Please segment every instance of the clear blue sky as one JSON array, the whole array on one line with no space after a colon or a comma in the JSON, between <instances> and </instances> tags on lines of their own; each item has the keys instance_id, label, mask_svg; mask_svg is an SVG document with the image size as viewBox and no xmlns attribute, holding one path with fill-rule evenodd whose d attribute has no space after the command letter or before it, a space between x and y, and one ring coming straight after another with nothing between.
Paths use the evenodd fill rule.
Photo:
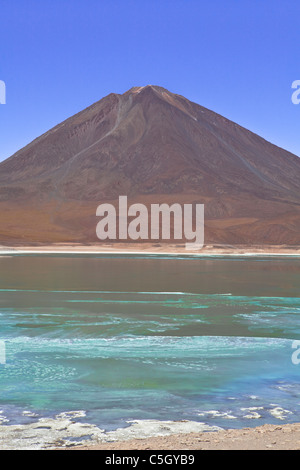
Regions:
<instances>
[{"instance_id":1,"label":"clear blue sky","mask_svg":"<svg viewBox=\"0 0 300 470\"><path fill-rule=\"evenodd\" d=\"M0 79L7 83L7 105L0 105L0 160L4 159L50 128L111 92L122 93L133 86L142 86L148 84L161 85L227 117L280 146L300 155L300 106L291 104L292 82L300 78L300 2L296 0L131 0L0 0Z\"/></svg>"}]
</instances>

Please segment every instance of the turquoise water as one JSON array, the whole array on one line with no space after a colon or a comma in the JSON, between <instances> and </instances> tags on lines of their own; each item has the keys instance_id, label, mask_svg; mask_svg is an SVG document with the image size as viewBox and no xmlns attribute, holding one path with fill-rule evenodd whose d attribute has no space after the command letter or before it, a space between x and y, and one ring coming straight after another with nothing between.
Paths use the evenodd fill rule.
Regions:
<instances>
[{"instance_id":1,"label":"turquoise water","mask_svg":"<svg viewBox=\"0 0 300 470\"><path fill-rule=\"evenodd\" d=\"M6 365L0 365L0 408L5 424L28 423L40 417L51 417L63 412L83 410L85 414L83 420L109 431L127 425L128 420L192 420L228 428L300 421L300 400L299 367L291 362L293 340L300 339L300 260L289 258L196 258L159 256L59 255L8 255L0 258L0 340L5 341Z\"/></svg>"}]
</instances>

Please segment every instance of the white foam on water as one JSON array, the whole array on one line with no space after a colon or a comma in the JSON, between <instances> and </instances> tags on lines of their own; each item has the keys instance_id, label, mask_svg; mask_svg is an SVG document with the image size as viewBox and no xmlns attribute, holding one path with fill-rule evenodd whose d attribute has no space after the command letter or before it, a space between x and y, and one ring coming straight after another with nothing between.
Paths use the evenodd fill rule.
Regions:
<instances>
[{"instance_id":1,"label":"white foam on water","mask_svg":"<svg viewBox=\"0 0 300 470\"><path fill-rule=\"evenodd\" d=\"M208 410L210 411L198 413L198 416L208 416L214 418L233 419L237 419L237 417L230 413L232 412L228 411L230 412L221 412L217 410Z\"/></svg>"},{"instance_id":2,"label":"white foam on water","mask_svg":"<svg viewBox=\"0 0 300 470\"><path fill-rule=\"evenodd\" d=\"M3 423L7 423L9 422L9 418L8 420L5 416L0 416L0 425ZM3 412L4 411L1 411L1 415Z\"/></svg>"},{"instance_id":3,"label":"white foam on water","mask_svg":"<svg viewBox=\"0 0 300 470\"><path fill-rule=\"evenodd\" d=\"M250 419L257 419L262 418L262 416L259 412L258 414L258 410L264 410L264 407L249 407L245 408L241 408L241 411L245 412L245 411L249 413L243 416L243 418Z\"/></svg>"},{"instance_id":4,"label":"white foam on water","mask_svg":"<svg viewBox=\"0 0 300 470\"><path fill-rule=\"evenodd\" d=\"M255 412L251 412L250 414L242 416L246 419L258 419L262 417L259 413Z\"/></svg>"},{"instance_id":5,"label":"white foam on water","mask_svg":"<svg viewBox=\"0 0 300 470\"><path fill-rule=\"evenodd\" d=\"M0 425L0 438L2 451L11 449L18 450L34 450L52 448L63 446L64 447L74 445L73 438L78 439L80 443L84 444L95 441L102 436L104 431L94 425L83 423L79 423L67 418L42 418L35 422L30 424L16 425Z\"/></svg>"},{"instance_id":6,"label":"white foam on water","mask_svg":"<svg viewBox=\"0 0 300 470\"><path fill-rule=\"evenodd\" d=\"M42 346L47 343L52 343L56 345L69 345L73 344L77 346L92 345L93 343L98 345L106 343L122 344L122 348L128 343L135 342L137 346L142 343L157 346L162 346L173 345L182 343L186 349L186 347L192 348L200 346L206 347L210 346L220 348L250 347L267 348L271 346L287 346L293 340L282 338L231 336L143 336L133 335L116 336L105 338L83 338L78 337L70 338L62 338L32 337L23 335L6 339L7 343L13 344L16 343L29 343Z\"/></svg>"},{"instance_id":7,"label":"white foam on water","mask_svg":"<svg viewBox=\"0 0 300 470\"><path fill-rule=\"evenodd\" d=\"M247 419L259 419L270 415L277 419L281 420L285 420L288 416L294 413L283 408L277 404L271 403L273 404L268 405L274 408L271 408L263 406L243 407L239 409L242 413L242 418ZM213 410L198 412L198 416L202 417L211 418L234 419L238 419L238 416L234 416L230 410L226 411Z\"/></svg>"},{"instance_id":8,"label":"white foam on water","mask_svg":"<svg viewBox=\"0 0 300 470\"><path fill-rule=\"evenodd\" d=\"M22 415L28 417L38 417L38 414L30 411L25 410L25 411L22 412Z\"/></svg>"},{"instance_id":9,"label":"white foam on water","mask_svg":"<svg viewBox=\"0 0 300 470\"><path fill-rule=\"evenodd\" d=\"M72 419L84 417L86 416L86 412L83 410L78 410L80 411L75 411L63 412L57 415L56 414L56 418L63 419L69 419L74 418Z\"/></svg>"},{"instance_id":10,"label":"white foam on water","mask_svg":"<svg viewBox=\"0 0 300 470\"><path fill-rule=\"evenodd\" d=\"M120 428L114 431L105 433L109 440L126 440L134 438L146 438L154 436L164 436L173 434L177 434L210 431L218 431L223 429L219 427L206 425L205 423L185 420L179 421L169 421L151 420L138 420L128 421L128 423L132 423L128 428Z\"/></svg>"},{"instance_id":11,"label":"white foam on water","mask_svg":"<svg viewBox=\"0 0 300 470\"><path fill-rule=\"evenodd\" d=\"M289 414L293 414L292 412L283 408L279 406L275 406L275 408L269 410L269 413L274 417L280 420L284 420Z\"/></svg>"},{"instance_id":12,"label":"white foam on water","mask_svg":"<svg viewBox=\"0 0 300 470\"><path fill-rule=\"evenodd\" d=\"M129 426L124 428L119 428L113 431L106 432L95 425L87 423L76 422L73 418L86 416L84 411L62 412L54 418L41 418L34 423L22 425L0 425L0 438L2 450L34 450L64 447L69 447L77 445L90 445L102 442L108 442L120 440L137 439L183 433L210 431L219 431L221 428L214 426L209 426L203 423L185 420L181 421L139 420L128 421Z\"/></svg>"}]
</instances>

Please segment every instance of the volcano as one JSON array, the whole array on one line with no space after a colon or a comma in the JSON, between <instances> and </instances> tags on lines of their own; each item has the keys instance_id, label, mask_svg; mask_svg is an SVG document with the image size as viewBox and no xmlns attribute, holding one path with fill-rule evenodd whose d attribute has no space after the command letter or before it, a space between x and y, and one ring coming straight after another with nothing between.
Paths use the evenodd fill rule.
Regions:
<instances>
[{"instance_id":1,"label":"volcano","mask_svg":"<svg viewBox=\"0 0 300 470\"><path fill-rule=\"evenodd\" d=\"M61 242L92 243L99 242L96 236L96 208L103 202L115 203L120 195L127 195L129 201L149 205L153 203L193 203L205 204L205 243L236 245L300 245L300 158L268 142L259 136L218 114L161 87L149 85L131 89L123 94L111 94L53 128L0 164L0 243L6 245L56 243Z\"/></svg>"}]
</instances>

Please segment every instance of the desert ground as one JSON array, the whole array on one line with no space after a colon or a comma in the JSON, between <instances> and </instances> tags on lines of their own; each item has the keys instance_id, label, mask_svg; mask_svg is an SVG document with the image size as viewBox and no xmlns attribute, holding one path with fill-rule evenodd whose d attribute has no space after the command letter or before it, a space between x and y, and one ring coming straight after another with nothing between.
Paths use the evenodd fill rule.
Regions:
<instances>
[{"instance_id":1,"label":"desert ground","mask_svg":"<svg viewBox=\"0 0 300 470\"><path fill-rule=\"evenodd\" d=\"M71 448L77 450L300 450L300 423L295 424L277 425L265 425L254 428L248 428L237 430L223 430L215 432L209 432L185 434L157 437L145 439L136 439L95 445L88 447L79 446Z\"/></svg>"}]
</instances>

